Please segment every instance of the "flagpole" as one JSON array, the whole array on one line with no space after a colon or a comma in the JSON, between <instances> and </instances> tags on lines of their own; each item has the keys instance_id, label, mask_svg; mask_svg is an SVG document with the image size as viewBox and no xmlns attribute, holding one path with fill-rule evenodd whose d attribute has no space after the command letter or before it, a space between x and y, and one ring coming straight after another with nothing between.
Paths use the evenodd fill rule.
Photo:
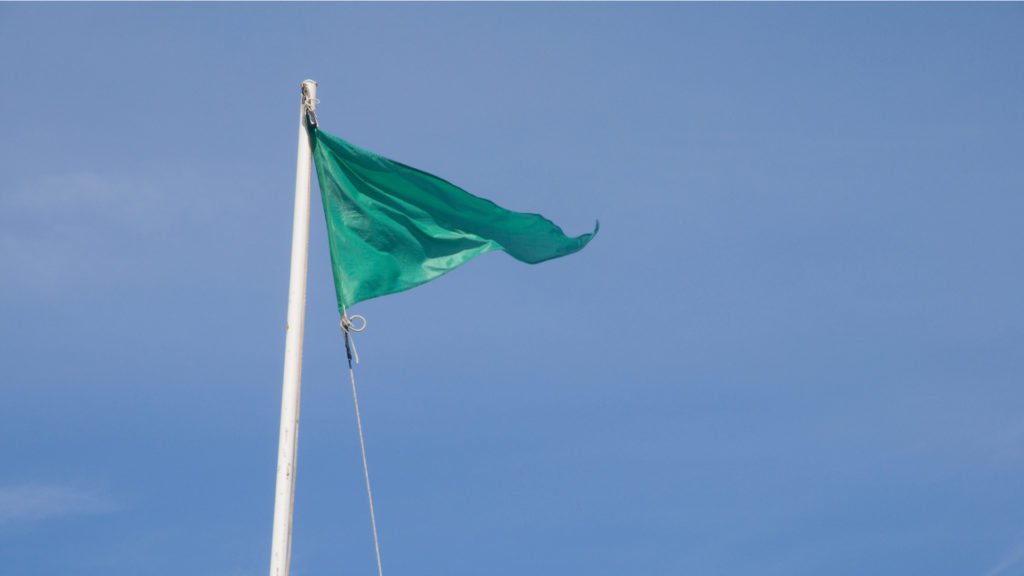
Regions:
<instances>
[{"instance_id":1,"label":"flagpole","mask_svg":"<svg viewBox=\"0 0 1024 576\"><path fill-rule=\"evenodd\" d=\"M300 399L302 356L308 259L312 151L306 113L315 111L317 82L305 79L301 84L302 99L300 104L291 262L286 331L285 354L273 529L270 576L288 576L290 563Z\"/></svg>"}]
</instances>

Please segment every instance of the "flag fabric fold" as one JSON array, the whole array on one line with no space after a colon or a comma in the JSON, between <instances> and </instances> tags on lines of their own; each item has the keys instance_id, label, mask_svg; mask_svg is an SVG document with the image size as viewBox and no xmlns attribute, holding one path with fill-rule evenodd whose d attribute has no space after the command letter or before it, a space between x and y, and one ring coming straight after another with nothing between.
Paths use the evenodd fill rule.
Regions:
<instances>
[{"instance_id":1,"label":"flag fabric fold","mask_svg":"<svg viewBox=\"0 0 1024 576\"><path fill-rule=\"evenodd\" d=\"M373 298L406 290L435 279L482 253L500 249L520 261L532 264L578 252L591 240L598 230L570 238L555 224L541 215L515 212L503 208L490 201L473 195L441 178L361 149L319 129L312 129L313 153L327 224L331 259L339 309Z\"/></svg>"}]
</instances>

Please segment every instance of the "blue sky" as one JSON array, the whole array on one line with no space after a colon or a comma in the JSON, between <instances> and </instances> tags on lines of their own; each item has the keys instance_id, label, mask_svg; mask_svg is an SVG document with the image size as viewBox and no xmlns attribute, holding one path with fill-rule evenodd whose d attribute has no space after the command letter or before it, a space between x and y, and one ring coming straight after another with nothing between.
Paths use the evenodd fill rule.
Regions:
<instances>
[{"instance_id":1,"label":"blue sky","mask_svg":"<svg viewBox=\"0 0 1024 576\"><path fill-rule=\"evenodd\" d=\"M602 233L580 254L532 267L493 253L418 289L358 305L371 326L359 339L361 396L386 574L791 575L904 574L1010 576L1024 574L1024 323L1021 215L1024 211L1024 7L992 4L241 4L0 5L0 119L0 281L3 465L0 469L0 557L12 575L262 575L268 569L287 291L298 85L307 76L319 81L321 126L362 147L442 176L512 209L543 213L576 235L601 219ZM314 201L293 574L374 574L373 551L322 220Z\"/></svg>"}]
</instances>

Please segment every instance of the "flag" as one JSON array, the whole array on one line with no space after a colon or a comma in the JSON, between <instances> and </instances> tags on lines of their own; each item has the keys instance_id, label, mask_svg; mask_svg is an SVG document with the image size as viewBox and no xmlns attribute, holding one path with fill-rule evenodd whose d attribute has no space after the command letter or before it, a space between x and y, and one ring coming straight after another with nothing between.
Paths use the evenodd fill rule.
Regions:
<instances>
[{"instance_id":1,"label":"flag","mask_svg":"<svg viewBox=\"0 0 1024 576\"><path fill-rule=\"evenodd\" d=\"M443 179L364 150L316 128L312 128L314 158L327 224L331 259L339 308L343 313L345 308L361 301L410 289L434 279L485 252L500 250L521 261L532 264L578 252L589 242L598 230L575 237L566 236L558 226L541 215L515 212L500 207L490 201L473 195Z\"/></svg>"}]
</instances>

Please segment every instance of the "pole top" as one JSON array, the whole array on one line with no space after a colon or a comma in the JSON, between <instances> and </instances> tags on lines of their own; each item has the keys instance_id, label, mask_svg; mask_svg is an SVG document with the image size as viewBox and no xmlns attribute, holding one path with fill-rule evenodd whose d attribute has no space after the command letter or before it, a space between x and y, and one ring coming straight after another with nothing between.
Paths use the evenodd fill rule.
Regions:
<instances>
[{"instance_id":1,"label":"pole top","mask_svg":"<svg viewBox=\"0 0 1024 576\"><path fill-rule=\"evenodd\" d=\"M301 83L302 100L305 111L306 120L308 125L313 128L317 127L316 108L318 101L316 97L316 92L318 84L315 80L307 79Z\"/></svg>"}]
</instances>

